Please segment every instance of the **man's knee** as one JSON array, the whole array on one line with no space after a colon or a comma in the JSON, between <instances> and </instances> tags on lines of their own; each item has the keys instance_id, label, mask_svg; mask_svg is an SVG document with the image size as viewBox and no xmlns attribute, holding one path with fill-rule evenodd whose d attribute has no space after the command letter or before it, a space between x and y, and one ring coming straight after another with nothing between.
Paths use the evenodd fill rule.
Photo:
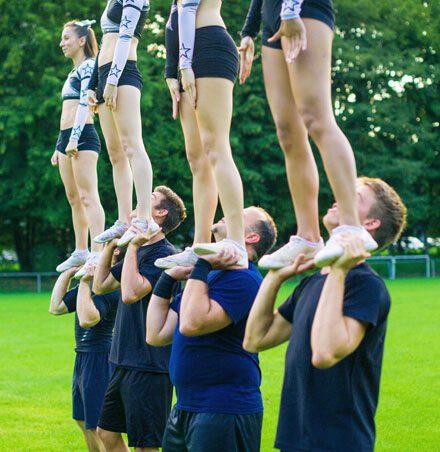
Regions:
<instances>
[{"instance_id":1,"label":"man's knee","mask_svg":"<svg viewBox=\"0 0 440 452\"><path fill-rule=\"evenodd\" d=\"M100 439L104 444L105 445L109 447L114 445L118 443L119 442L121 438L121 434L117 432L111 432L103 429L99 427L97 427L97 432L98 436Z\"/></svg>"}]
</instances>

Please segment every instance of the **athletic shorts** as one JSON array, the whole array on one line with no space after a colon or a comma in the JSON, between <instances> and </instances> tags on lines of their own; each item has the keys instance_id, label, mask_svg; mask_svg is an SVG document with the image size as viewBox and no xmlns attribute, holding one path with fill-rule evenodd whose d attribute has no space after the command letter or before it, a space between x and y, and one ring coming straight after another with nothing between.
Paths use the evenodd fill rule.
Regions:
<instances>
[{"instance_id":1,"label":"athletic shorts","mask_svg":"<svg viewBox=\"0 0 440 452\"><path fill-rule=\"evenodd\" d=\"M281 49L281 40L273 42L268 42L268 39L274 35L279 29L281 22L280 16L282 1L280 0L275 1L271 0L263 0L262 13L263 30L262 33L262 45L272 48ZM334 12L332 0L304 0L301 10L300 15L301 18L309 18L318 20L326 24L333 30L334 28Z\"/></svg>"},{"instance_id":2,"label":"athletic shorts","mask_svg":"<svg viewBox=\"0 0 440 452\"><path fill-rule=\"evenodd\" d=\"M107 431L127 433L129 447L161 447L165 426L170 412L172 400L172 386L168 374L150 372L116 367L106 392L101 416L98 423L99 427Z\"/></svg>"},{"instance_id":3,"label":"athletic shorts","mask_svg":"<svg viewBox=\"0 0 440 452\"><path fill-rule=\"evenodd\" d=\"M143 87L143 79L141 75L137 66L137 62L132 60L128 60L120 77L118 81L118 86L128 85L135 87L141 91ZM103 95L107 79L109 73L111 68L112 62L99 66L98 71L98 85L96 91L96 96L98 104L104 103Z\"/></svg>"},{"instance_id":4,"label":"athletic shorts","mask_svg":"<svg viewBox=\"0 0 440 452\"><path fill-rule=\"evenodd\" d=\"M83 151L85 150L99 152L101 147L100 139L93 124L86 124L78 141L78 151ZM66 154L65 150L69 141L71 134L72 128L68 128L60 131L55 149L61 153Z\"/></svg>"},{"instance_id":5,"label":"athletic shorts","mask_svg":"<svg viewBox=\"0 0 440 452\"><path fill-rule=\"evenodd\" d=\"M260 448L263 413L249 414L198 413L181 410L174 407L168 420L163 440L163 452L258 452Z\"/></svg>"},{"instance_id":6,"label":"athletic shorts","mask_svg":"<svg viewBox=\"0 0 440 452\"><path fill-rule=\"evenodd\" d=\"M77 352L75 361L72 386L72 391L73 419L80 421L85 421L85 429L95 429L97 426L103 403L106 390L109 382L113 366L108 362L109 353L81 352Z\"/></svg>"},{"instance_id":7,"label":"athletic shorts","mask_svg":"<svg viewBox=\"0 0 440 452\"><path fill-rule=\"evenodd\" d=\"M220 26L207 26L196 29L192 66L194 72L195 78L218 77L227 79L234 82L238 74L239 66L239 58L237 48L232 38L224 28Z\"/></svg>"}]
</instances>

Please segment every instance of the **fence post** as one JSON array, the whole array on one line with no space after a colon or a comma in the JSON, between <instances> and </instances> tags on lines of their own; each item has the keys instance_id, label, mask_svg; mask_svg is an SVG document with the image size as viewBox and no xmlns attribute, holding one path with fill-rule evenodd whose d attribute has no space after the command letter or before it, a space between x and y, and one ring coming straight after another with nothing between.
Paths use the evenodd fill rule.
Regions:
<instances>
[{"instance_id":1,"label":"fence post","mask_svg":"<svg viewBox=\"0 0 440 452\"><path fill-rule=\"evenodd\" d=\"M391 259L392 265L392 272L391 279L394 280L395 280L396 276L396 260L393 255Z\"/></svg>"},{"instance_id":2,"label":"fence post","mask_svg":"<svg viewBox=\"0 0 440 452\"><path fill-rule=\"evenodd\" d=\"M37 292L40 293L41 293L41 274L39 273L37 273Z\"/></svg>"}]
</instances>

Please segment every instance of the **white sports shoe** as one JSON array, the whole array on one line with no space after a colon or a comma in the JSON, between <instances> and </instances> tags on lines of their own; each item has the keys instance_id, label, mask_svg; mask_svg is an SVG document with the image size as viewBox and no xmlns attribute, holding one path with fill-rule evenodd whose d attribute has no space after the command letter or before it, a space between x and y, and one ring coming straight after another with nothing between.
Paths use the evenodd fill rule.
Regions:
<instances>
[{"instance_id":1,"label":"white sports shoe","mask_svg":"<svg viewBox=\"0 0 440 452\"><path fill-rule=\"evenodd\" d=\"M197 261L199 256L195 253L191 247L187 247L184 251L177 254L172 255L162 258L157 259L154 264L157 267L163 269L170 269L177 266L194 266Z\"/></svg>"},{"instance_id":2,"label":"white sports shoe","mask_svg":"<svg viewBox=\"0 0 440 452\"><path fill-rule=\"evenodd\" d=\"M138 234L137 230L132 227L135 226L140 229L145 233L149 232L151 238L155 236L160 230L160 227L152 218L149 226L147 222L145 222L136 218L132 220L132 225L125 232L122 236L117 243L117 246L122 247L128 245L131 240Z\"/></svg>"},{"instance_id":3,"label":"white sports shoe","mask_svg":"<svg viewBox=\"0 0 440 452\"><path fill-rule=\"evenodd\" d=\"M87 266L92 265L96 265L98 262L101 253L99 252L90 252L84 265L77 271L73 277L73 278L78 279L79 279L86 274L87 270Z\"/></svg>"},{"instance_id":4,"label":"white sports shoe","mask_svg":"<svg viewBox=\"0 0 440 452\"><path fill-rule=\"evenodd\" d=\"M70 256L69 258L60 264L56 267L56 271L61 273L73 267L78 267L84 265L87 259L88 255L88 250L75 250Z\"/></svg>"},{"instance_id":5,"label":"white sports shoe","mask_svg":"<svg viewBox=\"0 0 440 452\"><path fill-rule=\"evenodd\" d=\"M237 265L248 269L248 257L246 249L240 245L235 241L231 239L224 239L220 241L215 243L207 243L197 244L193 246L193 250L196 254L200 256L208 254L216 254L223 250L226 247L233 249L239 253L239 258L236 264Z\"/></svg>"},{"instance_id":6,"label":"white sports shoe","mask_svg":"<svg viewBox=\"0 0 440 452\"><path fill-rule=\"evenodd\" d=\"M343 247L339 244L338 244L336 239L339 234L348 233L359 235L363 239L366 251L374 251L379 246L365 228L347 225L341 225L334 229L330 238L323 249L316 254L314 261L318 267L324 267L330 265L343 255L344 251Z\"/></svg>"},{"instance_id":7,"label":"white sports shoe","mask_svg":"<svg viewBox=\"0 0 440 452\"><path fill-rule=\"evenodd\" d=\"M128 228L127 224L119 220L117 220L112 226L105 230L100 234L93 239L95 243L105 243L110 241L116 238L120 238L125 232Z\"/></svg>"},{"instance_id":8,"label":"white sports shoe","mask_svg":"<svg viewBox=\"0 0 440 452\"><path fill-rule=\"evenodd\" d=\"M273 253L265 255L259 260L258 265L260 268L267 269L278 269L292 265L297 257L301 254L305 254L305 261L313 258L316 253L324 247L324 243L322 238L317 242L310 242L299 236L295 235L296 236L291 236L289 242Z\"/></svg>"}]
</instances>

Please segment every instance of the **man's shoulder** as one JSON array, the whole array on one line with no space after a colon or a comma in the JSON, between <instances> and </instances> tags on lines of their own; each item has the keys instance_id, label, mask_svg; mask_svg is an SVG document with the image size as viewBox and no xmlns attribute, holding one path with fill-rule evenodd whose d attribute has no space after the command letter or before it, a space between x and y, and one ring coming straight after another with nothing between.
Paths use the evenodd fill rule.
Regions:
<instances>
[{"instance_id":1,"label":"man's shoulder","mask_svg":"<svg viewBox=\"0 0 440 452\"><path fill-rule=\"evenodd\" d=\"M349 271L346 278L346 286L350 286L357 285L361 283L365 286L382 290L388 294L388 290L384 281L382 277L377 273L366 263L362 263Z\"/></svg>"},{"instance_id":2,"label":"man's shoulder","mask_svg":"<svg viewBox=\"0 0 440 452\"><path fill-rule=\"evenodd\" d=\"M208 279L209 283L222 283L227 284L233 281L244 284L250 284L254 283L259 286L263 280L262 276L256 267L252 263L248 269L221 270L214 270L210 272Z\"/></svg>"},{"instance_id":3,"label":"man's shoulder","mask_svg":"<svg viewBox=\"0 0 440 452\"><path fill-rule=\"evenodd\" d=\"M151 256L164 257L169 255L176 254L177 252L176 248L165 238L161 240L152 244L143 246L139 248L138 253L138 257L140 260Z\"/></svg>"}]
</instances>

